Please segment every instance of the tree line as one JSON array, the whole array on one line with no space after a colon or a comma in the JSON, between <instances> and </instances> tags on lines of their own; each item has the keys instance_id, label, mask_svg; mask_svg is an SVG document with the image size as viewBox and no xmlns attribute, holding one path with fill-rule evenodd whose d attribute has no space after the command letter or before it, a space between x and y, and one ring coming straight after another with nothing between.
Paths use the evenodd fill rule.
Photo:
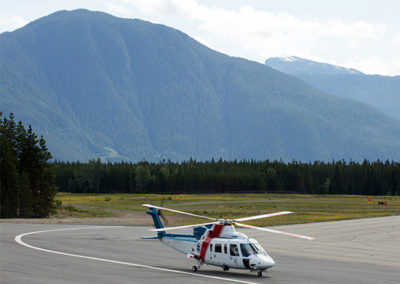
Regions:
<instances>
[{"instance_id":1,"label":"tree line","mask_svg":"<svg viewBox=\"0 0 400 284\"><path fill-rule=\"evenodd\" d=\"M268 192L322 194L390 195L400 195L400 163L392 161L376 161L372 162L365 160L361 163L352 161L348 162L343 160L327 162L302 163L295 161L287 163L280 161L261 161L249 160L235 161L214 160L201 162L192 159L179 163L168 161L156 163L144 161L136 163L129 162L105 163L99 159L91 160L86 163L74 162L54 162L53 166L56 173L56 184L61 192L100 193L167 193L171 194L186 193L235 193Z\"/></svg>"},{"instance_id":2,"label":"tree line","mask_svg":"<svg viewBox=\"0 0 400 284\"><path fill-rule=\"evenodd\" d=\"M39 139L30 126L26 129L20 120L17 124L12 113L6 118L2 119L0 111L0 218L10 218L23 217L27 218L36 217L38 218L47 216L54 211L54 199L57 189L54 184L54 174L52 170L52 165L48 162L52 157L47 148L46 143L42 136Z\"/></svg>"},{"instance_id":3,"label":"tree line","mask_svg":"<svg viewBox=\"0 0 400 284\"><path fill-rule=\"evenodd\" d=\"M392 161L372 161L365 160L361 163L341 161L305 163L297 162L243 160L224 161L226 160L197 161L192 159L182 162L161 161L157 163L145 161L134 162L103 162L99 159L86 162L49 162L52 158L43 137L38 138L30 126L26 129L20 120L17 124L12 113L2 120L0 111L0 218L31 217L45 217L55 211L54 198L57 191L81 193L148 193L169 194L192 193L238 193L267 192L321 194L391 195L400 195L400 163Z\"/></svg>"}]
</instances>

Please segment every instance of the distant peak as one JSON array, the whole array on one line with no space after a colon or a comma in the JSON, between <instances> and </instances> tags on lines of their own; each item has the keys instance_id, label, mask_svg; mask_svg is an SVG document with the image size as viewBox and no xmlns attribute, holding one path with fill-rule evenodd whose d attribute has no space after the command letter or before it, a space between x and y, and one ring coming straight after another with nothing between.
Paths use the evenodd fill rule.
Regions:
<instances>
[{"instance_id":1,"label":"distant peak","mask_svg":"<svg viewBox=\"0 0 400 284\"><path fill-rule=\"evenodd\" d=\"M288 57L284 57L280 58L284 61L289 62L291 62L295 61L299 58L295 56L289 56Z\"/></svg>"},{"instance_id":2,"label":"distant peak","mask_svg":"<svg viewBox=\"0 0 400 284\"><path fill-rule=\"evenodd\" d=\"M279 71L293 75L302 74L313 74L328 75L351 74L364 74L357 70L350 68L343 67L321 62L314 61L295 56L290 56L288 57L276 57L270 58L265 61L265 64Z\"/></svg>"}]
</instances>

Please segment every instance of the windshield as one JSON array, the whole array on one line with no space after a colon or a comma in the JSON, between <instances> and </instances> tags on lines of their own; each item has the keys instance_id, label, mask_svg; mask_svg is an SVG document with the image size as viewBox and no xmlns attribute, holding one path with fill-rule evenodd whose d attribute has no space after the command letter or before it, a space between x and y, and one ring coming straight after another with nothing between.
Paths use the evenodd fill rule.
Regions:
<instances>
[{"instance_id":1,"label":"windshield","mask_svg":"<svg viewBox=\"0 0 400 284\"><path fill-rule=\"evenodd\" d=\"M257 253L258 254L262 254L267 255L266 251L264 250L258 242L252 242L251 244Z\"/></svg>"},{"instance_id":2,"label":"windshield","mask_svg":"<svg viewBox=\"0 0 400 284\"><path fill-rule=\"evenodd\" d=\"M249 243L244 243L246 244L240 244L241 250L242 251L242 255L243 257L247 257L252 254L256 254L256 250L255 250L254 246Z\"/></svg>"}]
</instances>

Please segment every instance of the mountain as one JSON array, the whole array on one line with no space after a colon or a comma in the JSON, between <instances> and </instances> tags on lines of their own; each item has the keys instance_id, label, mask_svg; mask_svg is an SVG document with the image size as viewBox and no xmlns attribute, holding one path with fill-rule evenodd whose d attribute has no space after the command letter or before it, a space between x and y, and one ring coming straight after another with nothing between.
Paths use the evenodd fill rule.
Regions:
<instances>
[{"instance_id":1,"label":"mountain","mask_svg":"<svg viewBox=\"0 0 400 284\"><path fill-rule=\"evenodd\" d=\"M296 76L313 86L329 94L366 103L395 118L400 119L400 76L391 76L367 75L357 70L309 60L293 56L282 58L269 58L265 63L269 66L284 73Z\"/></svg>"},{"instance_id":2,"label":"mountain","mask_svg":"<svg viewBox=\"0 0 400 284\"><path fill-rule=\"evenodd\" d=\"M0 34L0 77L1 111L5 114L12 112L26 124L31 124L36 133L43 134L54 157L60 160L82 160L100 157L106 160L146 160L157 161L164 159L183 160L191 157L201 160L221 157L225 159L278 159L307 161L341 159L400 159L400 122L365 104L328 95L310 86L301 80L274 70L266 65L225 55L212 50L179 31L165 26L134 19L120 19L104 13L84 10L58 12L37 20L18 30Z\"/></svg>"}]
</instances>

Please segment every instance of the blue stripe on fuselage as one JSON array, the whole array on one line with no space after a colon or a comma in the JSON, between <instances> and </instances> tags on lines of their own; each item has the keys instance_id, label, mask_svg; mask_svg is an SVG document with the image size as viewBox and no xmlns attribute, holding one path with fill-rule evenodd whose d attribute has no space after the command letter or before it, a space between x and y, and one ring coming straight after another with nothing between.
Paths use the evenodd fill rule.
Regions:
<instances>
[{"instance_id":1,"label":"blue stripe on fuselage","mask_svg":"<svg viewBox=\"0 0 400 284\"><path fill-rule=\"evenodd\" d=\"M164 234L166 235L162 238L168 238L181 241L192 242L197 242L197 240L194 235L186 234Z\"/></svg>"}]
</instances>

